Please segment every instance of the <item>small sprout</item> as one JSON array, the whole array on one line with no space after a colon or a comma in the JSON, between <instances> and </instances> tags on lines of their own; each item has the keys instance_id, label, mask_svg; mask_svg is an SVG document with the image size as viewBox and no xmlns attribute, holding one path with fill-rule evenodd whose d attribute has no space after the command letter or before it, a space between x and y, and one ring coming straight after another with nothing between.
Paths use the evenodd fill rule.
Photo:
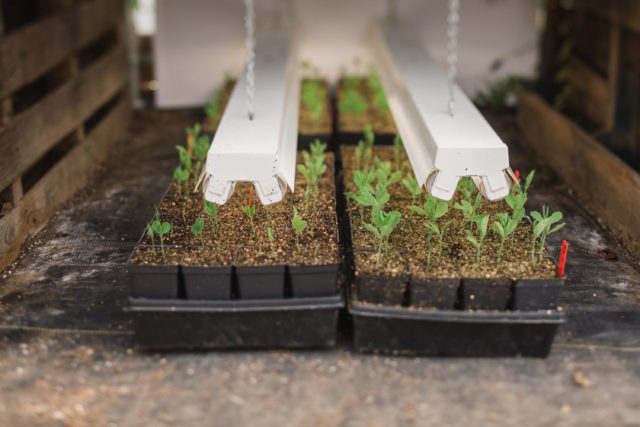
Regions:
<instances>
[{"instance_id":1,"label":"small sprout","mask_svg":"<svg viewBox=\"0 0 640 427\"><path fill-rule=\"evenodd\" d=\"M501 240L500 247L497 256L498 263L500 263L502 255L504 243L505 239L515 232L515 230L521 218L516 220L505 213L499 213L495 215L498 220L493 223L492 226L495 232L500 236Z\"/></svg>"},{"instance_id":2,"label":"small sprout","mask_svg":"<svg viewBox=\"0 0 640 427\"><path fill-rule=\"evenodd\" d=\"M174 177L177 183L179 197L183 195L182 189L184 185L189 179L189 169L184 169L178 165L174 172ZM186 187L186 195L189 196L188 184Z\"/></svg>"},{"instance_id":3,"label":"small sprout","mask_svg":"<svg viewBox=\"0 0 640 427\"><path fill-rule=\"evenodd\" d=\"M299 254L301 250L299 243L299 236L306 227L307 225L307 221L303 220L299 215L297 210L294 206L293 210L294 214L291 221L296 234L295 233L296 239L296 246Z\"/></svg>"},{"instance_id":4,"label":"small sprout","mask_svg":"<svg viewBox=\"0 0 640 427\"><path fill-rule=\"evenodd\" d=\"M447 229L451 223L451 221L446 222L442 227L438 227L437 223L428 221L423 223L423 226L430 230L428 237L428 241L431 242L431 236L433 232L438 238L439 243L438 250L437 262L439 263L441 258L443 245L443 240ZM427 266L429 266L430 260L430 252L428 255L428 262Z\"/></svg>"},{"instance_id":5,"label":"small sprout","mask_svg":"<svg viewBox=\"0 0 640 427\"><path fill-rule=\"evenodd\" d=\"M268 205L264 205L266 219L267 219L268 224L269 228L272 224L272 218L271 218L269 210Z\"/></svg>"},{"instance_id":6,"label":"small sprout","mask_svg":"<svg viewBox=\"0 0 640 427\"><path fill-rule=\"evenodd\" d=\"M558 211L554 212L549 216L549 208L543 205L542 209L542 213L535 211L531 212L531 216L533 219L533 238L531 255L533 264L536 265L535 256L536 243L539 239L539 252L538 261L541 262L543 257L544 246L548 235L557 231L564 227L565 223L558 224L552 228L552 225L560 221L563 217L562 213Z\"/></svg>"},{"instance_id":7,"label":"small sprout","mask_svg":"<svg viewBox=\"0 0 640 427\"><path fill-rule=\"evenodd\" d=\"M385 245L387 255L389 252L389 237L401 220L401 214L397 211L392 211L388 213L380 209L374 208L372 212L372 224L365 224L365 228L374 234L378 239L377 264L379 264L380 258L382 252L383 244Z\"/></svg>"},{"instance_id":8,"label":"small sprout","mask_svg":"<svg viewBox=\"0 0 640 427\"><path fill-rule=\"evenodd\" d=\"M304 176L307 186L305 194L305 200L308 204L310 195L313 194L314 198L313 204L315 210L318 194L318 183L320 178L327 168L325 161L324 147L325 149L327 145L322 143L318 140L316 140L317 144L311 148L315 154L310 154L306 151L301 152L303 153L304 164L297 165L298 171Z\"/></svg>"},{"instance_id":9,"label":"small sprout","mask_svg":"<svg viewBox=\"0 0 640 427\"><path fill-rule=\"evenodd\" d=\"M159 236L160 243L163 259L166 260L166 256L164 248L163 236L168 233L172 230L172 226L169 222L165 222L161 223L160 221L156 220L152 223L151 227L154 233Z\"/></svg>"},{"instance_id":10,"label":"small sprout","mask_svg":"<svg viewBox=\"0 0 640 427\"><path fill-rule=\"evenodd\" d=\"M394 156L396 169L399 170L401 169L401 164L400 159L401 151L403 147L403 143L401 138L399 134L396 134L393 141Z\"/></svg>"},{"instance_id":11,"label":"small sprout","mask_svg":"<svg viewBox=\"0 0 640 427\"><path fill-rule=\"evenodd\" d=\"M205 113L211 120L215 120L219 112L220 108L220 97L222 93L222 89L217 89L213 94L209 100L208 104L205 108Z\"/></svg>"},{"instance_id":12,"label":"small sprout","mask_svg":"<svg viewBox=\"0 0 640 427\"><path fill-rule=\"evenodd\" d=\"M363 140L360 140L357 145L354 152L355 159L356 165L356 171L360 171L360 165L363 152L365 148L365 144Z\"/></svg>"},{"instance_id":13,"label":"small sprout","mask_svg":"<svg viewBox=\"0 0 640 427\"><path fill-rule=\"evenodd\" d=\"M195 219L195 223L191 226L191 230L194 235L199 235L201 240L201 245L203 249L204 247L204 240L203 236L204 224L204 219L200 217Z\"/></svg>"},{"instance_id":14,"label":"small sprout","mask_svg":"<svg viewBox=\"0 0 640 427\"><path fill-rule=\"evenodd\" d=\"M369 88L373 91L374 95L374 99L379 109L388 113L389 107L383 88L376 70L373 66L370 68L370 72L368 80L368 84Z\"/></svg>"},{"instance_id":15,"label":"small sprout","mask_svg":"<svg viewBox=\"0 0 640 427\"><path fill-rule=\"evenodd\" d=\"M474 182L472 178L468 176L460 178L457 189L463 193L463 198L471 204L472 200L473 191L474 191L476 187Z\"/></svg>"},{"instance_id":16,"label":"small sprout","mask_svg":"<svg viewBox=\"0 0 640 427\"><path fill-rule=\"evenodd\" d=\"M268 227L267 230L268 241L270 242L272 253L275 257L275 249L273 245L274 239L274 230L270 227Z\"/></svg>"},{"instance_id":17,"label":"small sprout","mask_svg":"<svg viewBox=\"0 0 640 427\"><path fill-rule=\"evenodd\" d=\"M326 90L321 81L314 79L305 79L302 84L301 91L301 98L305 106L311 113L313 120L318 120L322 114L324 107L324 101L326 97Z\"/></svg>"},{"instance_id":18,"label":"small sprout","mask_svg":"<svg viewBox=\"0 0 640 427\"><path fill-rule=\"evenodd\" d=\"M180 164L182 168L187 170L190 171L192 166L192 155L190 151L189 151L184 147L180 145L177 145L176 148L177 149L179 154Z\"/></svg>"},{"instance_id":19,"label":"small sprout","mask_svg":"<svg viewBox=\"0 0 640 427\"><path fill-rule=\"evenodd\" d=\"M427 194L425 197L426 201L424 202L423 207L415 206L411 206L410 209L413 212L427 217L432 223L436 223L438 219L446 214L449 208L449 204L445 201L439 200Z\"/></svg>"},{"instance_id":20,"label":"small sprout","mask_svg":"<svg viewBox=\"0 0 640 427\"><path fill-rule=\"evenodd\" d=\"M413 175L407 173L407 176L402 182L407 189L410 193L412 197L411 205L415 205L415 201L417 197L422 193L422 189L417 180Z\"/></svg>"},{"instance_id":21,"label":"small sprout","mask_svg":"<svg viewBox=\"0 0 640 427\"><path fill-rule=\"evenodd\" d=\"M253 234L254 237L256 237L256 232L255 228L254 223L255 205L252 205L252 193L253 187L250 187L249 197L249 201L248 205L245 206L244 209L245 214L249 217Z\"/></svg>"},{"instance_id":22,"label":"small sprout","mask_svg":"<svg viewBox=\"0 0 640 427\"><path fill-rule=\"evenodd\" d=\"M474 238L473 232L469 230L465 230L466 235L467 239L476 249L476 264L479 265L480 263L480 256L484 241L484 239L486 236L488 227L489 215L477 215L472 220L476 225L478 232L479 239Z\"/></svg>"},{"instance_id":23,"label":"small sprout","mask_svg":"<svg viewBox=\"0 0 640 427\"><path fill-rule=\"evenodd\" d=\"M146 233L149 238L150 238L152 245L152 251L155 256L155 249L154 236L154 232L152 228L152 224L147 224L146 229Z\"/></svg>"},{"instance_id":24,"label":"small sprout","mask_svg":"<svg viewBox=\"0 0 640 427\"><path fill-rule=\"evenodd\" d=\"M481 193L478 193L475 200L473 204L466 200L461 200L461 203L455 203L454 208L462 211L464 215L465 219L465 223L470 223L471 226L470 231L472 231L474 222L473 219L478 208L480 204L482 197Z\"/></svg>"},{"instance_id":25,"label":"small sprout","mask_svg":"<svg viewBox=\"0 0 640 427\"><path fill-rule=\"evenodd\" d=\"M205 207L204 211L209 218L212 229L215 237L217 237L217 232L219 228L219 225L217 217L219 211L216 203L208 201L205 198L204 203Z\"/></svg>"}]
</instances>

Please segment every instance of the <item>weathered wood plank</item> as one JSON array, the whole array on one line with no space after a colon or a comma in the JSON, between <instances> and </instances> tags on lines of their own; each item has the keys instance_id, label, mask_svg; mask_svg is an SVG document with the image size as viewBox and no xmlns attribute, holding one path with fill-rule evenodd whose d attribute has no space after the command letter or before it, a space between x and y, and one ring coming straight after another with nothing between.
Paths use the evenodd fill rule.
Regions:
<instances>
[{"instance_id":1,"label":"weathered wood plank","mask_svg":"<svg viewBox=\"0 0 640 427\"><path fill-rule=\"evenodd\" d=\"M640 33L640 2L636 0L610 0L606 1L598 0L580 0L573 3L576 10L584 10L609 21L617 23L624 27L637 33Z\"/></svg>"},{"instance_id":2,"label":"weathered wood plank","mask_svg":"<svg viewBox=\"0 0 640 427\"><path fill-rule=\"evenodd\" d=\"M609 82L581 59L573 55L569 59L566 69L566 77L571 89L571 91L568 102L572 109L576 110L599 126L599 131L608 131L612 129L613 125L613 120L611 107L612 99Z\"/></svg>"},{"instance_id":3,"label":"weathered wood plank","mask_svg":"<svg viewBox=\"0 0 640 427\"><path fill-rule=\"evenodd\" d=\"M633 253L640 256L640 175L571 121L556 111L537 95L524 91L520 98L518 121L530 143L549 166L553 168L561 178L574 187L581 202L593 210Z\"/></svg>"},{"instance_id":4,"label":"weathered wood plank","mask_svg":"<svg viewBox=\"0 0 640 427\"><path fill-rule=\"evenodd\" d=\"M122 2L118 0L96 0L89 2L79 2L60 12L31 24L20 30L9 34L0 41L0 99L37 78L61 62L74 51L87 45L115 26L122 17Z\"/></svg>"},{"instance_id":5,"label":"weathered wood plank","mask_svg":"<svg viewBox=\"0 0 640 427\"><path fill-rule=\"evenodd\" d=\"M585 11L577 10L571 16L571 36L574 51L590 65L603 75L608 76L608 70L611 36L611 28L613 24L599 17L595 17Z\"/></svg>"},{"instance_id":6,"label":"weathered wood plank","mask_svg":"<svg viewBox=\"0 0 640 427\"><path fill-rule=\"evenodd\" d=\"M24 241L41 227L64 201L85 185L87 179L93 170L107 155L110 147L124 135L131 110L129 97L124 95L118 104L92 131L87 138L74 148L58 163L27 193L10 213L0 219L0 271L8 265L16 258Z\"/></svg>"},{"instance_id":7,"label":"weathered wood plank","mask_svg":"<svg viewBox=\"0 0 640 427\"><path fill-rule=\"evenodd\" d=\"M13 117L11 121L0 130L0 150L3 154L0 158L0 188L4 188L16 177L20 175L67 134L71 132L108 100L126 85L128 73L123 46L116 46L101 58L82 71L78 77L68 81L29 109Z\"/></svg>"}]
</instances>

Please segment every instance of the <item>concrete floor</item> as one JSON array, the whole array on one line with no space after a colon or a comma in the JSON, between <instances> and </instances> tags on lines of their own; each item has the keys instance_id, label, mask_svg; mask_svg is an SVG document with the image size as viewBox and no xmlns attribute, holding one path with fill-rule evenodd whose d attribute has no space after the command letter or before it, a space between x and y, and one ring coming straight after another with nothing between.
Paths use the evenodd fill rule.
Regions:
<instances>
[{"instance_id":1,"label":"concrete floor","mask_svg":"<svg viewBox=\"0 0 640 427\"><path fill-rule=\"evenodd\" d=\"M544 203L564 212L568 225L549 242L555 251L563 238L571 244L567 268L568 277L562 303L568 320L558 333L549 359L450 359L390 357L353 354L345 336L336 349L327 351L193 352L148 353L136 350L131 324L125 311L128 289L124 265L153 207L168 185L176 160L174 146L183 140L185 126L194 119L187 114L144 113L137 116L129 134L83 192L77 195L28 244L20 259L0 277L0 425L60 424L65 425L337 425L350 426L427 425L640 425L640 279L638 260L626 253L592 215L574 203L569 188L536 162L510 116L492 117L492 122L510 145L512 166L525 170L536 167L532 206ZM597 255L605 247L617 252L618 261L606 261Z\"/></svg>"}]
</instances>

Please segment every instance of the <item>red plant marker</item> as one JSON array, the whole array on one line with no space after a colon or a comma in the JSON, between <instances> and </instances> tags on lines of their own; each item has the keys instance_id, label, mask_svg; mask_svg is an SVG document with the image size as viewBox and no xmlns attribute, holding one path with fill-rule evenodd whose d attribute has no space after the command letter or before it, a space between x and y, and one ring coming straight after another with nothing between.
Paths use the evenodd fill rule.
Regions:
<instances>
[{"instance_id":1,"label":"red plant marker","mask_svg":"<svg viewBox=\"0 0 640 427\"><path fill-rule=\"evenodd\" d=\"M249 198L249 205L248 203L249 208L251 208L252 198L252 192L253 188L251 185L250 189Z\"/></svg>"},{"instance_id":2,"label":"red plant marker","mask_svg":"<svg viewBox=\"0 0 640 427\"><path fill-rule=\"evenodd\" d=\"M559 277L563 279L564 275L566 260L568 248L568 244L566 240L563 240L560 255L558 266L558 270L557 272Z\"/></svg>"},{"instance_id":3,"label":"red plant marker","mask_svg":"<svg viewBox=\"0 0 640 427\"><path fill-rule=\"evenodd\" d=\"M520 176L519 170L516 169L514 173L515 174L516 182L514 183L514 187L517 186L519 186L519 182ZM513 195L516 195L517 193L517 191L515 189L512 191Z\"/></svg>"}]
</instances>

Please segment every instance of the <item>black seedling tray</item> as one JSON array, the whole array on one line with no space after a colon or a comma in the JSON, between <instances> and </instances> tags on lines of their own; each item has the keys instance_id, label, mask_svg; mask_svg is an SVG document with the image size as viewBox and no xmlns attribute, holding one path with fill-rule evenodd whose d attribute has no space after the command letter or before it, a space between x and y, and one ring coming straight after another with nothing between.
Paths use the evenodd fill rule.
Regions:
<instances>
[{"instance_id":1,"label":"black seedling tray","mask_svg":"<svg viewBox=\"0 0 640 427\"><path fill-rule=\"evenodd\" d=\"M564 313L557 311L482 311L434 310L364 304L350 301L349 312L353 318L354 349L360 352L387 353L402 355L451 356L464 357L500 357L509 356L546 357L549 353L558 326L564 322Z\"/></svg>"},{"instance_id":2,"label":"black seedling tray","mask_svg":"<svg viewBox=\"0 0 640 427\"><path fill-rule=\"evenodd\" d=\"M236 349L261 348L324 348L336 345L338 316L340 309L344 307L344 300L341 293L330 297L211 301L183 300L156 300L131 297L128 311L132 314L137 344L143 348L156 349Z\"/></svg>"}]
</instances>

